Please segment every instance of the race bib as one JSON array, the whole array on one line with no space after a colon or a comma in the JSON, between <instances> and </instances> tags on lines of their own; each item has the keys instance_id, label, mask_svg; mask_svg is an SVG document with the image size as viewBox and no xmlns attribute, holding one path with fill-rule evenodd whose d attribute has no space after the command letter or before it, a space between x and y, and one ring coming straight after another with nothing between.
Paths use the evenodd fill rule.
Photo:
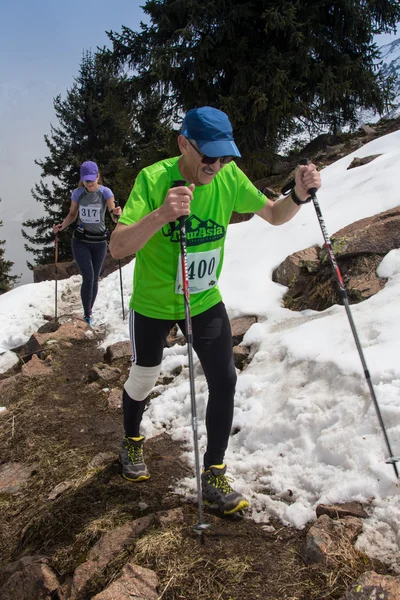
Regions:
<instances>
[{"instance_id":1,"label":"race bib","mask_svg":"<svg viewBox=\"0 0 400 600\"><path fill-rule=\"evenodd\" d=\"M189 293L192 294L203 292L214 287L217 283L217 279L216 274L220 259L220 248L210 251L195 253L188 253L187 258L187 273L189 285ZM179 294L183 294L182 263L180 253L178 263L178 267L176 281L175 293Z\"/></svg>"},{"instance_id":2,"label":"race bib","mask_svg":"<svg viewBox=\"0 0 400 600\"><path fill-rule=\"evenodd\" d=\"M89 205L87 206L79 206L79 215L81 222L86 223L100 223L100 213L101 207L98 205Z\"/></svg>"}]
</instances>

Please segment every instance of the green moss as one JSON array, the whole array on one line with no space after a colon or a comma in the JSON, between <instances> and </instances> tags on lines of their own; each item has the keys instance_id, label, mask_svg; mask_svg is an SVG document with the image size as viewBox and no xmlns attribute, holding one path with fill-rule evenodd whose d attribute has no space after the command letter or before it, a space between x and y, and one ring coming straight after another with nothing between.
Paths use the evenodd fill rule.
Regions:
<instances>
[{"instance_id":1,"label":"green moss","mask_svg":"<svg viewBox=\"0 0 400 600\"><path fill-rule=\"evenodd\" d=\"M357 235L352 235L354 236L350 237L343 236L339 238L333 238L331 239L333 254L334 252L335 256L339 256L343 254L347 247L350 242L351 241L357 238Z\"/></svg>"}]
</instances>

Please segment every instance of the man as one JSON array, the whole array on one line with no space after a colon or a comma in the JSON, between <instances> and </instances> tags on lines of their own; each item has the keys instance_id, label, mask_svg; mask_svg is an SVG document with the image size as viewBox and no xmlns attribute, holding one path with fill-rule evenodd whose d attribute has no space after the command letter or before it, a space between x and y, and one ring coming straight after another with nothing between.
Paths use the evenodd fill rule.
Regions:
<instances>
[{"instance_id":1,"label":"man","mask_svg":"<svg viewBox=\"0 0 400 600\"><path fill-rule=\"evenodd\" d=\"M248 507L248 501L231 487L226 476L224 457L232 425L236 374L233 360L230 324L217 283L222 268L225 237L232 212L254 212L273 225L284 224L297 213L301 204L309 200L308 188L320 188L320 177L314 165L300 166L296 172L294 189L290 195L273 203L258 191L232 159L241 156L233 138L232 127L226 114L208 106L190 110L185 116L178 140L181 156L159 162L141 171L111 238L110 250L115 259L136 253L133 292L130 303L130 331L133 359L129 377L124 386L123 405L125 435L120 453L124 477L135 482L147 480L150 476L144 461L143 448L144 438L140 433L140 424L148 395L159 377L165 340L175 322L185 332L185 318L180 261L179 229L175 224L178 217L187 216L186 225L189 287L194 349L199 357L208 383L209 395L206 414L207 441L202 478L203 499L215 503L226 515ZM181 187L173 183L184 179L189 185Z\"/></svg>"}]
</instances>

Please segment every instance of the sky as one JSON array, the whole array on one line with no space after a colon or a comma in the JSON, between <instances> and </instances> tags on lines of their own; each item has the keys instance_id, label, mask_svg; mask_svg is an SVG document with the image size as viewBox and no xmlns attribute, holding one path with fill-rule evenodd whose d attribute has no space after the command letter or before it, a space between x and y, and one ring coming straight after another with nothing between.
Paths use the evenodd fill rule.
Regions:
<instances>
[{"instance_id":1,"label":"sky","mask_svg":"<svg viewBox=\"0 0 400 600\"><path fill-rule=\"evenodd\" d=\"M358 549L389 564L400 574L400 485L394 474L393 466L385 463L388 454L345 310L337 305L321 312L310 310L294 312L282 307L282 298L288 288L271 281L273 271L289 254L324 242L313 204L308 204L288 223L275 228L255 215L250 221L229 226L225 251L225 262L219 284L230 318L248 315L257 315L258 322L249 329L242 343L250 348L251 364L238 375L233 430L225 460L235 488L249 498L251 506L248 516L268 528L273 527L270 518L278 518L283 524L301 528L315 519L315 508L320 503L362 502L368 514L357 542ZM373 141L321 171L322 187L318 195L323 218L330 234L355 221L398 206L398 174L400 167L400 130ZM394 456L400 456L400 363L398 359L400 334L400 249L394 249L384 257L377 270L379 276L388 279L384 289L362 303L350 307L380 408ZM194 468L193 438L187 352L186 345L164 349L162 374L168 375L179 365L185 367L170 385L155 387L161 394L152 400L144 415L142 433L149 438L165 431L185 447L184 456ZM25 342L44 322L43 314L54 314L55 296L54 281L23 285L0 296L0 373L14 364L17 356L10 349ZM95 328L105 332L104 350L111 343L129 339L127 320L122 319L119 274L118 270L101 281L93 315ZM58 283L59 315L74 313L82 317L79 295L80 279L78 275ZM204 420L207 391L205 380L195 355L195 380L200 452L204 452L206 441ZM134 261L122 268L125 309L131 292ZM179 492L194 500L196 492L195 478L187 477L178 484ZM364 166L346 170L353 158L381 154L378 158ZM0 418L7 419L6 408Z\"/></svg>"},{"instance_id":2,"label":"sky","mask_svg":"<svg viewBox=\"0 0 400 600\"><path fill-rule=\"evenodd\" d=\"M53 100L59 93L63 98L78 72L83 51L108 45L107 30L120 31L123 24L136 31L140 31L140 21L149 21L141 7L146 0L93 0L64 2L48 0L19 0L3 4L0 25L0 56L8 58L0 62L0 130L1 134L0 157L0 220L4 221L0 232L0 240L5 240L5 258L14 262L12 274L23 274L19 284L33 282L33 275L26 265L27 260L33 261L32 255L25 252L21 229L22 222L28 219L35 219L43 215L43 206L31 197L31 188L40 181L40 168L33 162L48 155L43 135L50 133L50 124L57 125L53 107ZM384 44L394 40L396 36L386 34L378 37L378 44ZM31 235L35 231L27 229Z\"/></svg>"},{"instance_id":3,"label":"sky","mask_svg":"<svg viewBox=\"0 0 400 600\"><path fill-rule=\"evenodd\" d=\"M383 45L388 44L399 37L400 33L400 28L399 30L398 28L396 33L384 34L382 34L375 36L375 40L379 47Z\"/></svg>"},{"instance_id":4,"label":"sky","mask_svg":"<svg viewBox=\"0 0 400 600\"><path fill-rule=\"evenodd\" d=\"M59 93L64 98L78 72L83 51L108 45L106 30L120 31L123 24L136 31L140 31L140 22L148 19L141 8L143 0L93 0L64 2L48 0L18 0L18 2L6 2L2 8L0 23L0 56L4 57L0 62L0 130L1 134L0 157L0 220L4 221L0 232L0 240L6 240L5 258L14 262L13 274L24 273L20 283L33 281L32 273L26 266L26 260L32 260L32 255L27 255L24 249L24 240L20 232L22 220L41 217L42 205L33 199L30 192L35 183L40 182L40 169L33 160L43 158L48 154L43 135L50 133L50 123L57 125L52 101Z\"/></svg>"}]
</instances>

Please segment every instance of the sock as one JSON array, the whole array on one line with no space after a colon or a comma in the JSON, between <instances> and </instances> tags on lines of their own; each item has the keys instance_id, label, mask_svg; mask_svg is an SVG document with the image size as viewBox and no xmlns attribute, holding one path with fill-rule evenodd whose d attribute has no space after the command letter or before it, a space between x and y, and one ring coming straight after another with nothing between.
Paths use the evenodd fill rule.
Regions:
<instances>
[{"instance_id":1,"label":"sock","mask_svg":"<svg viewBox=\"0 0 400 600\"><path fill-rule=\"evenodd\" d=\"M126 437L135 438L141 438L140 431L140 425L146 404L146 399L142 401L136 401L129 396L125 389L123 391L123 417L125 433Z\"/></svg>"}]
</instances>

